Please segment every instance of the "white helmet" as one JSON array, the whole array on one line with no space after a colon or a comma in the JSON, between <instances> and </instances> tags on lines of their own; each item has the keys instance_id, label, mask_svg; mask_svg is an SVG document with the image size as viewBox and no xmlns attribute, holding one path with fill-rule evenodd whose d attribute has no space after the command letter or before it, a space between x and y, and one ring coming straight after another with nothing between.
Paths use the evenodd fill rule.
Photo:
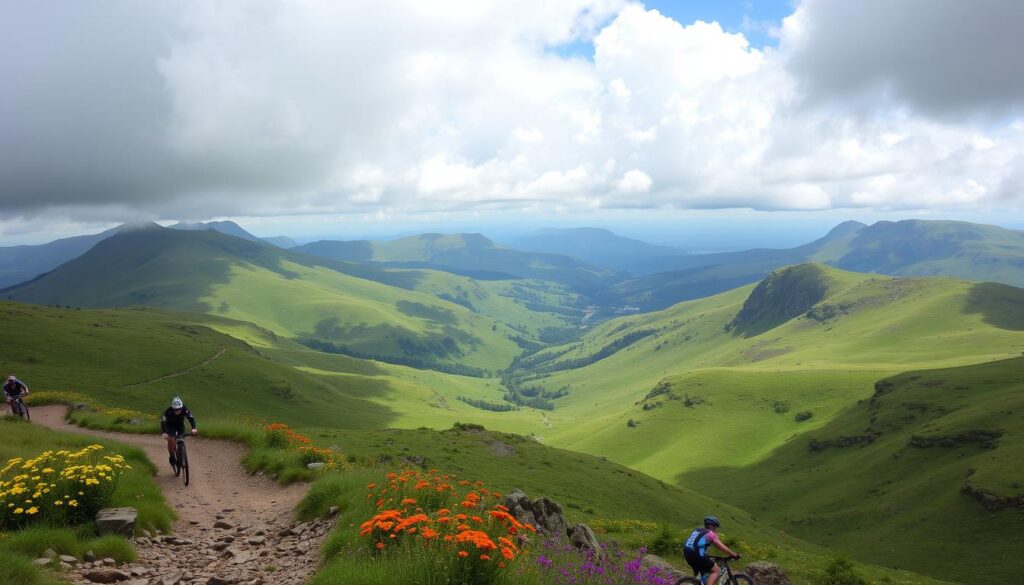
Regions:
<instances>
[{"instance_id":1,"label":"white helmet","mask_svg":"<svg viewBox=\"0 0 1024 585\"><path fill-rule=\"evenodd\" d=\"M171 407L174 409L180 409L184 407L183 402L181 398L177 396L176 396L172 399L171 403Z\"/></svg>"}]
</instances>

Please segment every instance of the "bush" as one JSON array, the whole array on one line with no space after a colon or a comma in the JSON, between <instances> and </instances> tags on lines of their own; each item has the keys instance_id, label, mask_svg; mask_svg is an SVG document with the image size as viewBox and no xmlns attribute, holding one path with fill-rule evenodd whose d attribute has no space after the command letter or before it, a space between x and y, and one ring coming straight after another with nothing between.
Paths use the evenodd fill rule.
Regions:
<instances>
[{"instance_id":1,"label":"bush","mask_svg":"<svg viewBox=\"0 0 1024 585\"><path fill-rule=\"evenodd\" d=\"M867 585L866 581L857 573L851 561L844 558L835 558L827 567L821 576L818 581L819 585Z\"/></svg>"},{"instance_id":2,"label":"bush","mask_svg":"<svg viewBox=\"0 0 1024 585\"><path fill-rule=\"evenodd\" d=\"M0 471L0 528L15 528L43 522L58 525L72 525L90 521L98 510L109 505L121 474L130 469L121 455L101 455L102 445L92 445L76 451L46 451L36 457L25 460L19 457L10 459Z\"/></svg>"},{"instance_id":3,"label":"bush","mask_svg":"<svg viewBox=\"0 0 1024 585\"><path fill-rule=\"evenodd\" d=\"M797 422L803 422L813 417L813 413L810 411L801 411L794 416L794 420Z\"/></svg>"},{"instance_id":4,"label":"bush","mask_svg":"<svg viewBox=\"0 0 1024 585\"><path fill-rule=\"evenodd\" d=\"M662 525L660 531L648 548L651 553L661 556L666 556L678 551L680 539L677 539L669 530L667 526Z\"/></svg>"}]
</instances>

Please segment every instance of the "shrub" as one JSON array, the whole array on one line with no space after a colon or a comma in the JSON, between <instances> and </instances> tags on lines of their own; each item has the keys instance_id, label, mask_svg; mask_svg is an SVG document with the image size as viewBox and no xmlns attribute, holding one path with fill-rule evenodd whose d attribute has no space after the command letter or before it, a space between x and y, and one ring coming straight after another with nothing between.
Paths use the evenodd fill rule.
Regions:
<instances>
[{"instance_id":1,"label":"shrub","mask_svg":"<svg viewBox=\"0 0 1024 585\"><path fill-rule=\"evenodd\" d=\"M797 422L803 422L813 417L813 413L810 411L801 411L794 416L794 420Z\"/></svg>"},{"instance_id":2,"label":"shrub","mask_svg":"<svg viewBox=\"0 0 1024 585\"><path fill-rule=\"evenodd\" d=\"M38 456L27 460L20 458L10 459L0 471L0 528L15 528L42 522L64 525L78 524L92 519L97 511L109 503L122 473L130 468L121 455L101 455L102 445L92 445L76 451L46 451Z\"/></svg>"},{"instance_id":3,"label":"shrub","mask_svg":"<svg viewBox=\"0 0 1024 585\"><path fill-rule=\"evenodd\" d=\"M679 540L670 531L667 526L662 525L660 531L650 545L649 550L652 553L661 556L665 556L677 551L679 548Z\"/></svg>"},{"instance_id":4,"label":"shrub","mask_svg":"<svg viewBox=\"0 0 1024 585\"><path fill-rule=\"evenodd\" d=\"M818 581L819 585L867 585L866 581L857 573L852 563L848 560L844 558L836 558L828 565Z\"/></svg>"},{"instance_id":5,"label":"shrub","mask_svg":"<svg viewBox=\"0 0 1024 585\"><path fill-rule=\"evenodd\" d=\"M773 404L773 409L775 413L779 414L783 414L789 411L789 406L786 402L780 401L775 401Z\"/></svg>"}]
</instances>

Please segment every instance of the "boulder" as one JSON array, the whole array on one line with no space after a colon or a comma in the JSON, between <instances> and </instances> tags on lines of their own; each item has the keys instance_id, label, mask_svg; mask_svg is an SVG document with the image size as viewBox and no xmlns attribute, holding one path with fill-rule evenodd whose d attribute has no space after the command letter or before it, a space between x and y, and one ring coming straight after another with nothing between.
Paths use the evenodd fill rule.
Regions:
<instances>
[{"instance_id":1,"label":"boulder","mask_svg":"<svg viewBox=\"0 0 1024 585\"><path fill-rule=\"evenodd\" d=\"M517 489L505 496L504 505L508 508L511 515L524 524L532 524L535 528L539 528L539 524L532 511L532 504L525 493Z\"/></svg>"},{"instance_id":2,"label":"boulder","mask_svg":"<svg viewBox=\"0 0 1024 585\"><path fill-rule=\"evenodd\" d=\"M589 554L595 561L599 562L604 559L604 555L603 550L593 530L587 524L576 524L570 531L569 536L569 541L576 549Z\"/></svg>"},{"instance_id":3,"label":"boulder","mask_svg":"<svg viewBox=\"0 0 1024 585\"><path fill-rule=\"evenodd\" d=\"M642 557L641 561L641 565L645 572L651 569L657 569L660 574L670 576L673 582L683 577L688 576L688 574L681 571L664 559L654 554L647 554Z\"/></svg>"},{"instance_id":4,"label":"boulder","mask_svg":"<svg viewBox=\"0 0 1024 585\"><path fill-rule=\"evenodd\" d=\"M771 563L760 561L749 563L742 571L746 574L758 585L791 585L791 581L781 568Z\"/></svg>"},{"instance_id":5,"label":"boulder","mask_svg":"<svg viewBox=\"0 0 1024 585\"><path fill-rule=\"evenodd\" d=\"M114 583L123 581L127 581L130 577L128 573L116 569L108 568L103 568L90 571L84 574L84 578L89 581L96 583Z\"/></svg>"},{"instance_id":6,"label":"boulder","mask_svg":"<svg viewBox=\"0 0 1024 585\"><path fill-rule=\"evenodd\" d=\"M112 508L102 509L97 512L95 520L97 529L100 534L114 533L131 539L134 535L138 513L135 508L127 507L122 508Z\"/></svg>"},{"instance_id":7,"label":"boulder","mask_svg":"<svg viewBox=\"0 0 1024 585\"><path fill-rule=\"evenodd\" d=\"M319 469L324 467L326 463L322 462L312 462L307 464L307 468L310 469Z\"/></svg>"},{"instance_id":8,"label":"boulder","mask_svg":"<svg viewBox=\"0 0 1024 585\"><path fill-rule=\"evenodd\" d=\"M538 528L555 537L564 537L568 535L568 527L561 506L557 503L545 497L541 497L532 501L532 511L538 523Z\"/></svg>"}]
</instances>

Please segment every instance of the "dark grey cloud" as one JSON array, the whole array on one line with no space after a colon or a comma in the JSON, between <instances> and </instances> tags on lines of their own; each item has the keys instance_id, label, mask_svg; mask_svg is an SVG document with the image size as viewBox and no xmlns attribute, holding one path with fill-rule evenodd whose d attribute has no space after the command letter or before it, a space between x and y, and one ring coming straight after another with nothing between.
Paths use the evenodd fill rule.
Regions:
<instances>
[{"instance_id":1,"label":"dark grey cloud","mask_svg":"<svg viewBox=\"0 0 1024 585\"><path fill-rule=\"evenodd\" d=\"M783 40L784 50L790 50L788 68L803 82L811 97L848 99L862 93L875 100L881 91L927 114L945 118L974 114L997 117L1024 106L1024 2L1015 0L803 0Z\"/></svg>"}]
</instances>

